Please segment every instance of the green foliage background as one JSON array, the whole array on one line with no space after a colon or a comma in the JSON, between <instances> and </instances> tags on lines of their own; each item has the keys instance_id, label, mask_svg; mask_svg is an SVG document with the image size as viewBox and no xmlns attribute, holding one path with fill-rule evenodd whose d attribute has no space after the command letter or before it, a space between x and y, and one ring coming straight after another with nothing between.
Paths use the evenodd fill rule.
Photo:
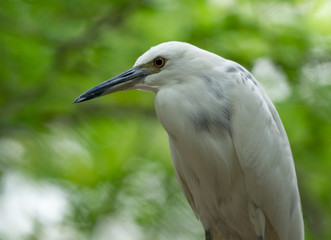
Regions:
<instances>
[{"instance_id":1,"label":"green foliage background","mask_svg":"<svg viewBox=\"0 0 331 240\"><path fill-rule=\"evenodd\" d=\"M169 40L186 41L239 63L251 70L258 59L267 57L286 78L290 89L290 96L275 102L290 139L296 166L302 201L306 231L306 239L331 239L331 79L331 5L329 0L237 1L225 0L196 1L180 0L111 1L101 0L0 0L0 9L0 198L0 239L6 240L17 239L95 239L203 239L203 230L191 211L175 179L170 158L166 134L156 119L153 104L154 94L135 91L118 93L82 104L70 104L78 95L95 85L131 67L137 57L154 45ZM37 213L30 208L29 196L34 193L21 186L32 186L46 189L37 199L51 195L48 191L56 191L56 198L60 197L66 206L57 220L44 218L44 213ZM15 215L27 221L25 230L9 221ZM43 211L51 211L54 205L50 204ZM16 178L16 185L9 182ZM21 200L19 207L14 202ZM12 193L12 198L8 198L8 192Z\"/></svg>"}]
</instances>

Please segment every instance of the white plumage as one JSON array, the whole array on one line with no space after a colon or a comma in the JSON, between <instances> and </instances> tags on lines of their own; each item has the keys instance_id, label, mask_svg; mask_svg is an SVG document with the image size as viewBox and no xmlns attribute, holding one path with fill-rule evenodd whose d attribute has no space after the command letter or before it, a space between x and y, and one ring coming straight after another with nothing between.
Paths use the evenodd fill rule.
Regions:
<instances>
[{"instance_id":1,"label":"white plumage","mask_svg":"<svg viewBox=\"0 0 331 240\"><path fill-rule=\"evenodd\" d=\"M139 58L132 69L105 82L100 84L78 97L74 102L80 102L120 90L139 89L156 92L155 105L158 118L168 134L172 159L177 179L190 205L206 231L206 240L232 239L298 240L304 239L304 230L299 193L293 160L287 136L276 109L260 85L248 71L236 63L186 43L176 42L167 42L152 48Z\"/></svg>"}]
</instances>

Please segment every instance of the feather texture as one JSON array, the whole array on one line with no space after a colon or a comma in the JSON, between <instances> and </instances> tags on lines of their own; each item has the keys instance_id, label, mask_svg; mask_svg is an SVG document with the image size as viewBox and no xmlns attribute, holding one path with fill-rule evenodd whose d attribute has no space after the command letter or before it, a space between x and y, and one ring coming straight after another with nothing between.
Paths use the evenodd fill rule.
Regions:
<instances>
[{"instance_id":1,"label":"feather texture","mask_svg":"<svg viewBox=\"0 0 331 240\"><path fill-rule=\"evenodd\" d=\"M206 229L210 229L214 240L221 239L265 239L298 240L303 239L303 225L300 201L292 155L286 133L275 108L256 80L244 69L235 63L221 59L220 66L209 69L209 77L207 85L202 73L190 79L189 83L183 82L175 88L161 88L157 93L155 101L156 111L160 121L168 133L172 159L177 178L191 207ZM236 69L225 73L225 69L230 67ZM218 96L215 91L227 93L222 96ZM212 88L219 88L213 92Z\"/></svg>"}]
</instances>

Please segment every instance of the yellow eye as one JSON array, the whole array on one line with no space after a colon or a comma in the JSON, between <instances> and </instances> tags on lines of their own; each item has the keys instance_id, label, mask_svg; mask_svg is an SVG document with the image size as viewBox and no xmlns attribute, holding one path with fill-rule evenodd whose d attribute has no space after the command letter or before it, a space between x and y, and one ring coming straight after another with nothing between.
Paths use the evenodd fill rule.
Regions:
<instances>
[{"instance_id":1,"label":"yellow eye","mask_svg":"<svg viewBox=\"0 0 331 240\"><path fill-rule=\"evenodd\" d=\"M158 57L154 59L154 65L156 68L160 68L164 66L165 62L165 59L161 57Z\"/></svg>"}]
</instances>

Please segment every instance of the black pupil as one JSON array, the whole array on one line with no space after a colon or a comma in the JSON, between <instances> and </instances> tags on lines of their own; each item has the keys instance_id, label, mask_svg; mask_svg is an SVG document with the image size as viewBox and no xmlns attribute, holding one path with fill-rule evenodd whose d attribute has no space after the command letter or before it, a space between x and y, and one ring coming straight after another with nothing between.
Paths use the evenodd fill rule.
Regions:
<instances>
[{"instance_id":1,"label":"black pupil","mask_svg":"<svg viewBox=\"0 0 331 240\"><path fill-rule=\"evenodd\" d=\"M158 66L161 66L163 64L163 60L160 58L159 58L155 60L155 64Z\"/></svg>"}]
</instances>

